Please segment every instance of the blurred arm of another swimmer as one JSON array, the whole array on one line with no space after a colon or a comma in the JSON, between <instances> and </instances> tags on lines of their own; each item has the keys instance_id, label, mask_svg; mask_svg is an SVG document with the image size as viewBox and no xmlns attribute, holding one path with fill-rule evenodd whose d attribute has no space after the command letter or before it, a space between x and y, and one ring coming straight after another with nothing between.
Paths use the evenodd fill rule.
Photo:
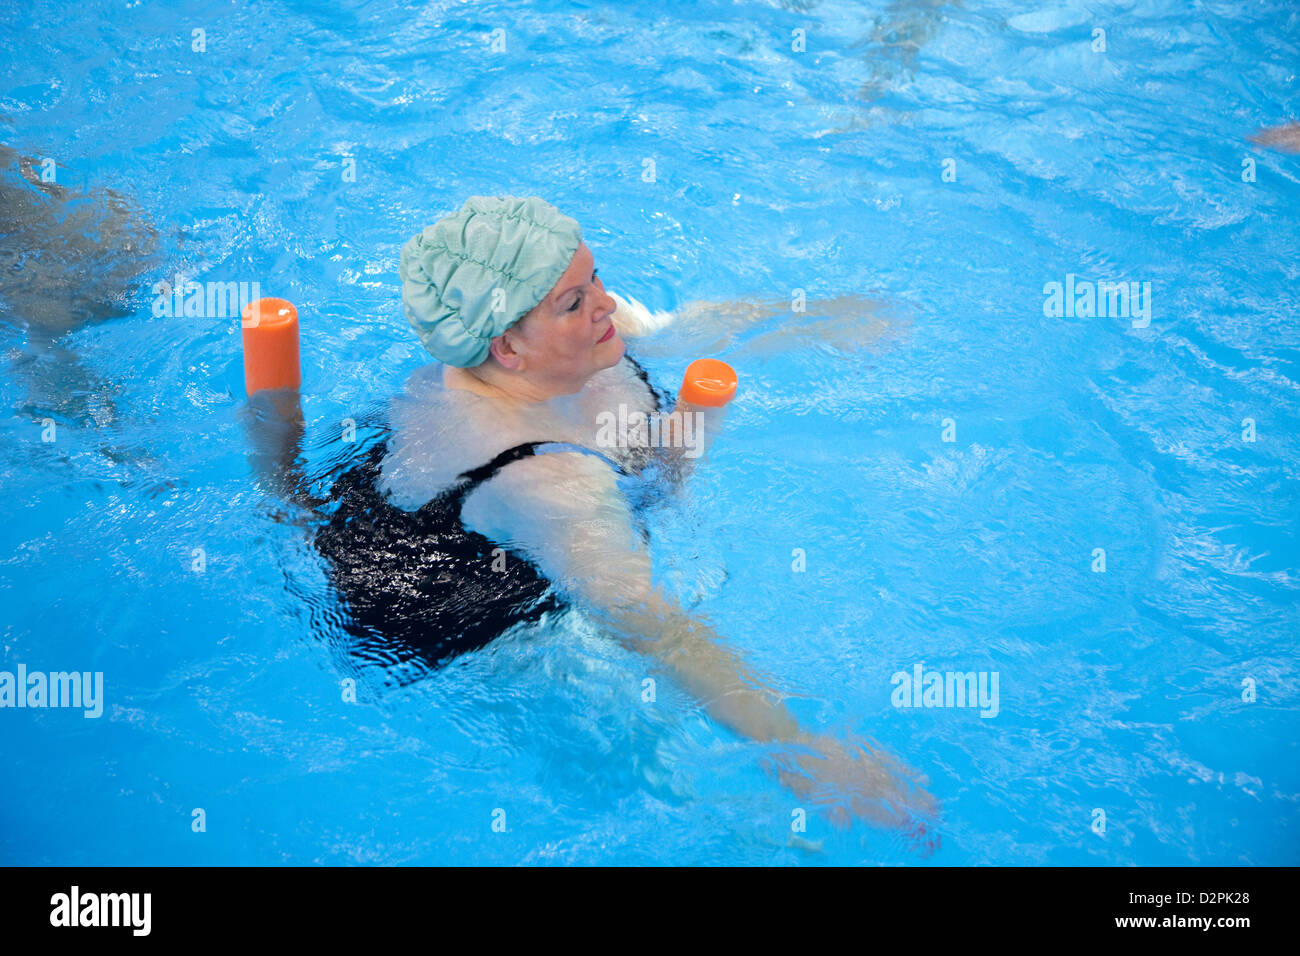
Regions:
<instances>
[{"instance_id":1,"label":"blurred arm of another swimmer","mask_svg":"<svg viewBox=\"0 0 1300 956\"><path fill-rule=\"evenodd\" d=\"M1294 153L1300 152L1300 122L1293 121L1279 126L1262 129L1248 139L1254 144L1273 148L1283 152Z\"/></svg>"}]
</instances>

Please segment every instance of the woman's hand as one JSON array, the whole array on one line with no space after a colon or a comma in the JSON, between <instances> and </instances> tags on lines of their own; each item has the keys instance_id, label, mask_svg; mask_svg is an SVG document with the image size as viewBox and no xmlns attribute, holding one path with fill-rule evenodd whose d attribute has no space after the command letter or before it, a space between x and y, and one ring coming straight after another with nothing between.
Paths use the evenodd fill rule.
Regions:
<instances>
[{"instance_id":1,"label":"woman's hand","mask_svg":"<svg viewBox=\"0 0 1300 956\"><path fill-rule=\"evenodd\" d=\"M877 824L905 830L923 856L928 856L941 844L938 832L938 802L920 786L927 781L886 753L855 737L847 744L829 736L801 735L789 750L768 760L768 769L774 771L782 784L823 811L836 826L847 829L855 816Z\"/></svg>"}]
</instances>

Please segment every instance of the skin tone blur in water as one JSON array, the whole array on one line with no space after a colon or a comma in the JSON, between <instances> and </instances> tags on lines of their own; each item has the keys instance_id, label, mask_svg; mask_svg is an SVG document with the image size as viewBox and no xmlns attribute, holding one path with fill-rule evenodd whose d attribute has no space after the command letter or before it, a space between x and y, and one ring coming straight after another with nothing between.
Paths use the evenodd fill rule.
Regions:
<instances>
[{"instance_id":1,"label":"skin tone blur in water","mask_svg":"<svg viewBox=\"0 0 1300 956\"><path fill-rule=\"evenodd\" d=\"M148 286L144 275L157 265L158 234L138 208L127 196L105 187L78 188L59 180L72 180L72 171L0 145L0 321L25 331L25 344L8 355L13 374L24 382L26 413L97 428L116 420L115 390L63 344L65 335L92 323L129 315Z\"/></svg>"},{"instance_id":2,"label":"skin tone blur in water","mask_svg":"<svg viewBox=\"0 0 1300 956\"><path fill-rule=\"evenodd\" d=\"M1263 129L1249 139L1257 145L1270 147L1284 152L1293 153L1300 152L1300 122L1292 122L1279 126Z\"/></svg>"},{"instance_id":3,"label":"skin tone blur in water","mask_svg":"<svg viewBox=\"0 0 1300 956\"><path fill-rule=\"evenodd\" d=\"M52 167L0 145L0 294L4 307L0 317L28 329L35 341L48 341L88 323L129 314L131 301L143 288L142 274L152 266L158 235L128 198L112 190L99 187L83 191L42 177L51 172L55 179L72 175L66 168Z\"/></svg>"}]
</instances>

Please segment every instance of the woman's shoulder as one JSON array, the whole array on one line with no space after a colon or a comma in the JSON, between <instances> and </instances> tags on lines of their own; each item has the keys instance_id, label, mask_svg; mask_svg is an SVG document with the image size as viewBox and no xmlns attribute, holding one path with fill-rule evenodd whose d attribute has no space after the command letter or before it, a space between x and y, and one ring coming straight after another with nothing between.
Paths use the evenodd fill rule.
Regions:
<instances>
[{"instance_id":1,"label":"woman's shoulder","mask_svg":"<svg viewBox=\"0 0 1300 956\"><path fill-rule=\"evenodd\" d=\"M457 388L448 388L443 382L443 367L436 363L420 367L411 374L402 392L392 399L388 414L390 429L388 449L382 463L379 487L397 506L410 510L416 509L456 482L461 474L491 460L506 449L531 440L529 423L494 400Z\"/></svg>"}]
</instances>

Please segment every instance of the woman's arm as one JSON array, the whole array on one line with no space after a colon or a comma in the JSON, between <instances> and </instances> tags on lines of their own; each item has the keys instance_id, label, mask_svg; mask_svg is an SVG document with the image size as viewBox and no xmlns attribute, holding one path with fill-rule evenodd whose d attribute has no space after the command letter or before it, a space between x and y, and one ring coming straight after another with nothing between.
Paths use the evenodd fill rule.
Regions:
<instances>
[{"instance_id":1,"label":"woman's arm","mask_svg":"<svg viewBox=\"0 0 1300 956\"><path fill-rule=\"evenodd\" d=\"M628 648L657 656L719 720L740 734L759 740L794 740L799 727L774 692L735 655L717 642L715 632L651 586L651 560L608 465L588 454L563 452L545 454L512 463L466 501L462 515L467 526L528 554L551 581L607 625Z\"/></svg>"},{"instance_id":2,"label":"woman's arm","mask_svg":"<svg viewBox=\"0 0 1300 956\"><path fill-rule=\"evenodd\" d=\"M889 318L890 307L886 303L853 294L798 302L773 298L689 302L673 313L651 312L642 304L614 295L620 303L614 318L615 325L625 337L648 336L672 323L675 331L671 338L651 338L637 346L639 353L653 356L726 354L729 358L771 355L796 347L818 344L849 355L880 340L901 325L897 318Z\"/></svg>"},{"instance_id":3,"label":"woman's arm","mask_svg":"<svg viewBox=\"0 0 1300 956\"><path fill-rule=\"evenodd\" d=\"M866 749L857 753L833 739L804 732L770 683L746 664L700 616L691 614L651 583L651 561L607 464L582 453L551 453L512 463L466 501L463 515L467 526L527 553L554 584L602 622L629 648L652 656L721 723L745 737L785 746L770 762L783 783L845 823L849 814L906 827L934 810L933 799L921 789L913 790L905 768L883 755Z\"/></svg>"}]
</instances>

